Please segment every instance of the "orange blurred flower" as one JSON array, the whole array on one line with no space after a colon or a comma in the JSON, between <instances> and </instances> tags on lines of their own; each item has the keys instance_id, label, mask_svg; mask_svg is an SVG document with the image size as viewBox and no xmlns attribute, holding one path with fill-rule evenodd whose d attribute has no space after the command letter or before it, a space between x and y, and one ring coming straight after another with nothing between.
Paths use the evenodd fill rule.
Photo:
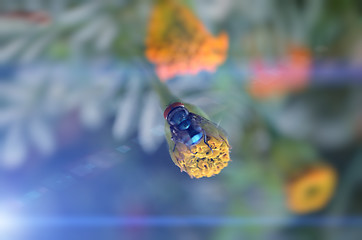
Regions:
<instances>
[{"instance_id":1,"label":"orange blurred flower","mask_svg":"<svg viewBox=\"0 0 362 240\"><path fill-rule=\"evenodd\" d=\"M250 83L249 90L252 95L257 98L262 99L277 95L283 94L289 91L297 91L303 89L308 84L311 61L311 55L309 49L305 47L293 46L288 49L287 57L282 61L272 66L268 65L261 61L255 63L252 67L253 76Z\"/></svg>"},{"instance_id":2,"label":"orange blurred flower","mask_svg":"<svg viewBox=\"0 0 362 240\"><path fill-rule=\"evenodd\" d=\"M337 180L337 176L335 170L329 165L324 164L322 165L316 165L309 168L304 171L296 177L287 183L286 189L287 199L287 205L290 210L295 213L302 214L312 212L318 210L322 208L328 203L334 192Z\"/></svg>"},{"instance_id":3,"label":"orange blurred flower","mask_svg":"<svg viewBox=\"0 0 362 240\"><path fill-rule=\"evenodd\" d=\"M50 24L51 20L51 16L48 13L40 11L10 11L12 12L7 12L0 14L0 19L3 18L11 19L16 20L20 20L24 21L29 22L40 24L44 24L45 25Z\"/></svg>"},{"instance_id":4,"label":"orange blurred flower","mask_svg":"<svg viewBox=\"0 0 362 240\"><path fill-rule=\"evenodd\" d=\"M222 33L216 37L212 36L207 30L199 19L186 7L173 0L159 0L155 6L152 12L148 28L148 34L146 40L146 57L156 65L156 72L160 79L165 81L177 75L188 74L195 74L202 70L215 71L217 66L224 62L227 53L228 45L228 34Z\"/></svg>"}]
</instances>

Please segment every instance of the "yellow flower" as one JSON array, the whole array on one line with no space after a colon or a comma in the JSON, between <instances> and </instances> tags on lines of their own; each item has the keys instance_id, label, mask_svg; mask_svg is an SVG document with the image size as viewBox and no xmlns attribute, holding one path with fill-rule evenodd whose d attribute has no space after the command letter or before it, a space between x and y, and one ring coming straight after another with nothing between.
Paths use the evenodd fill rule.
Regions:
<instances>
[{"instance_id":1,"label":"yellow flower","mask_svg":"<svg viewBox=\"0 0 362 240\"><path fill-rule=\"evenodd\" d=\"M289 182L286 187L287 199L287 203L288 207L291 211L296 213L301 214L312 212L318 210L322 208L328 203L334 192L337 179L336 171L329 165L324 164L322 165L316 165L309 168L304 171Z\"/></svg>"},{"instance_id":2,"label":"yellow flower","mask_svg":"<svg viewBox=\"0 0 362 240\"><path fill-rule=\"evenodd\" d=\"M226 140L218 139L213 137L209 137L207 141L211 149L202 141L198 144L192 147L190 152L185 145L177 145L175 152L171 154L171 158L172 157L176 165L183 171L187 172L191 178L211 177L217 174L219 174L222 169L227 166L230 160L229 153L229 148L228 144Z\"/></svg>"},{"instance_id":3,"label":"yellow flower","mask_svg":"<svg viewBox=\"0 0 362 240\"><path fill-rule=\"evenodd\" d=\"M222 33L216 37L209 33L200 20L186 7L173 0L158 0L152 12L148 28L148 32L146 40L146 49L145 53L147 58L156 65L156 73L161 80L165 81L177 75L188 74L195 74L202 70L215 71L217 66L225 61L228 47L228 34Z\"/></svg>"},{"instance_id":4,"label":"yellow flower","mask_svg":"<svg viewBox=\"0 0 362 240\"><path fill-rule=\"evenodd\" d=\"M200 121L200 125L205 135L198 143L189 146L185 143L173 141L169 123L167 121L165 126L166 136L169 146L169 152L174 163L183 171L187 172L191 178L211 177L220 173L221 170L227 166L230 160L229 152L230 148L225 133L222 129L205 118L205 114L195 107L189 104L182 104L177 102L170 105L165 111L165 119L170 111L170 107L177 107L181 106L186 108L190 113L197 117Z\"/></svg>"}]
</instances>

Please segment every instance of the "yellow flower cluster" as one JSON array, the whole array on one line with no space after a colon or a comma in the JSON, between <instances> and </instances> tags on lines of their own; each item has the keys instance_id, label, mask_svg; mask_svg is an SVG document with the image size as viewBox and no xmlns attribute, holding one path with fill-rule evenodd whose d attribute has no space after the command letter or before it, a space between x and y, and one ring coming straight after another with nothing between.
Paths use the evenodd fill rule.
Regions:
<instances>
[{"instance_id":1,"label":"yellow flower cluster","mask_svg":"<svg viewBox=\"0 0 362 240\"><path fill-rule=\"evenodd\" d=\"M171 155L172 158L177 166L183 171L187 172L191 178L211 177L215 175L220 173L221 170L227 166L230 160L229 151L229 146L227 140L222 138L218 139L214 137L208 136L207 139L208 146L202 141L189 149L183 144L176 145L175 151Z\"/></svg>"},{"instance_id":2,"label":"yellow flower cluster","mask_svg":"<svg viewBox=\"0 0 362 240\"><path fill-rule=\"evenodd\" d=\"M328 165L324 164L322 165L318 165L312 166L304 171L289 182L286 189L287 193L287 204L289 209L294 212L300 214L312 212L320 209L326 205L334 193L337 177L335 169Z\"/></svg>"}]
</instances>

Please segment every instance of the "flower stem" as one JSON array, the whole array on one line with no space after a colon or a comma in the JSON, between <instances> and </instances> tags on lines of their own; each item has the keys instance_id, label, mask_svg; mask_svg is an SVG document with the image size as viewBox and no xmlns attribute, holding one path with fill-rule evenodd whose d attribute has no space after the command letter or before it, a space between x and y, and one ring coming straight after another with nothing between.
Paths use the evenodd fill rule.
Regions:
<instances>
[{"instance_id":1,"label":"flower stem","mask_svg":"<svg viewBox=\"0 0 362 240\"><path fill-rule=\"evenodd\" d=\"M181 102L181 100L175 96L174 96L165 83L161 82L160 80L154 72L151 65L147 63L141 63L142 67L148 77L149 77L151 82L151 86L158 96L160 101L160 105L163 111L166 107L175 102Z\"/></svg>"},{"instance_id":2,"label":"flower stem","mask_svg":"<svg viewBox=\"0 0 362 240\"><path fill-rule=\"evenodd\" d=\"M167 86L163 83L156 77L152 77L151 85L157 94L159 98L161 107L163 110L166 109L167 106L175 102L181 102L181 100L173 95Z\"/></svg>"}]
</instances>

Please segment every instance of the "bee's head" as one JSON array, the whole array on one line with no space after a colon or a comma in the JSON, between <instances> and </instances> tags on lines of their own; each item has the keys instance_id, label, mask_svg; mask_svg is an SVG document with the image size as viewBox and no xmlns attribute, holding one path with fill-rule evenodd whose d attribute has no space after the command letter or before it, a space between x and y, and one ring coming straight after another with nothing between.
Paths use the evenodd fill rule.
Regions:
<instances>
[{"instance_id":1,"label":"bee's head","mask_svg":"<svg viewBox=\"0 0 362 240\"><path fill-rule=\"evenodd\" d=\"M177 103L179 102L171 104L169 107L167 107L164 113L164 115L169 124L173 126L178 126L182 121L186 119L189 114L188 110L186 109L182 103Z\"/></svg>"}]
</instances>

